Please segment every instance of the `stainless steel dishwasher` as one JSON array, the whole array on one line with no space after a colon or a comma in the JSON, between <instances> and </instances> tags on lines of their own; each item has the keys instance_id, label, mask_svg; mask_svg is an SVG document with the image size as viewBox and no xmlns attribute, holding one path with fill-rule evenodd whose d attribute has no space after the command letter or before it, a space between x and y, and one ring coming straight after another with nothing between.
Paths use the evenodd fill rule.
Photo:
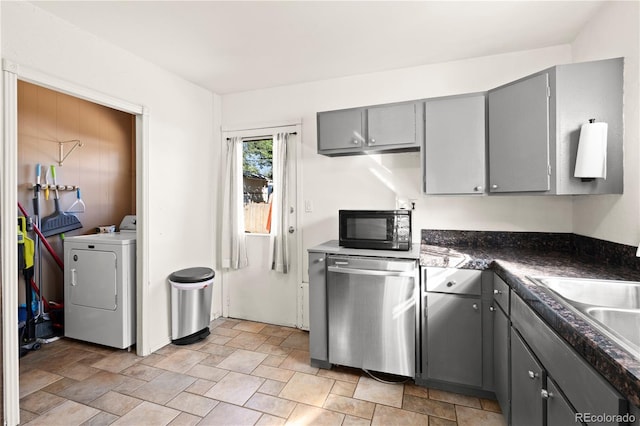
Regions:
<instances>
[{"instance_id":1,"label":"stainless steel dishwasher","mask_svg":"<svg viewBox=\"0 0 640 426\"><path fill-rule=\"evenodd\" d=\"M327 257L328 331L329 363L360 368L373 371L413 377L415 373L416 347L416 309L419 274L416 260L332 255Z\"/></svg>"}]
</instances>

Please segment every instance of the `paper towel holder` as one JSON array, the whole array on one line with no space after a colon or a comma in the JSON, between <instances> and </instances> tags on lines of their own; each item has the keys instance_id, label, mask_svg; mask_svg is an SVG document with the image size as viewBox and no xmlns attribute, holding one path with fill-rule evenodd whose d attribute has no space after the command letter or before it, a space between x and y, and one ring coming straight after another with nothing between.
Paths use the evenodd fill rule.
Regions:
<instances>
[{"instance_id":1,"label":"paper towel holder","mask_svg":"<svg viewBox=\"0 0 640 426\"><path fill-rule=\"evenodd\" d=\"M607 147L607 123L601 122L596 123L595 119L591 118L587 124L583 124L580 131L580 135L577 150L574 176L581 179L582 182L591 182L596 180L597 178L606 179Z\"/></svg>"}]
</instances>

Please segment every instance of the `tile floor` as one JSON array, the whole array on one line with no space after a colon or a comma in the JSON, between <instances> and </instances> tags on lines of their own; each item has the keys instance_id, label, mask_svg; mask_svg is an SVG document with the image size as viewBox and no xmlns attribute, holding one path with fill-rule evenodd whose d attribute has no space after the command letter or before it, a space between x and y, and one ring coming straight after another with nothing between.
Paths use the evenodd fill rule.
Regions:
<instances>
[{"instance_id":1,"label":"tile floor","mask_svg":"<svg viewBox=\"0 0 640 426\"><path fill-rule=\"evenodd\" d=\"M64 339L43 346L39 351L32 352L20 359L20 395L21 423L31 425L271 425L289 424L310 425L504 425L497 401L481 399L420 387L413 384L389 385L373 380L358 370L342 368L326 370L309 366L308 333L295 329L253 322L219 318L211 322L211 336L201 342L186 346L169 345L146 357L139 357L130 352Z\"/></svg>"}]
</instances>

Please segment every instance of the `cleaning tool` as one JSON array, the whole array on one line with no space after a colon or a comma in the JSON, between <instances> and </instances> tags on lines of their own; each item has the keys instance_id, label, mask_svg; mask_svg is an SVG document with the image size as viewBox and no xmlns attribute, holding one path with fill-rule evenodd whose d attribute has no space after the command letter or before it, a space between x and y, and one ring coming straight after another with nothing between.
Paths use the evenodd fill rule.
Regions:
<instances>
[{"instance_id":1,"label":"cleaning tool","mask_svg":"<svg viewBox=\"0 0 640 426\"><path fill-rule=\"evenodd\" d=\"M55 209L54 213L42 219L41 226L42 234L46 237L60 234L77 229L81 228L82 224L76 216L62 212L60 209L59 196L56 179L55 166L51 165L50 169L55 189L55 196L54 201Z\"/></svg>"},{"instance_id":2,"label":"cleaning tool","mask_svg":"<svg viewBox=\"0 0 640 426\"><path fill-rule=\"evenodd\" d=\"M21 349L21 356L27 351L39 349L40 346L36 339L36 326L32 308L32 295L31 284L34 274L34 241L28 237L26 226L26 218L21 215L18 219L18 268L22 270L25 282L26 308L26 321L20 337Z\"/></svg>"},{"instance_id":3,"label":"cleaning tool","mask_svg":"<svg viewBox=\"0 0 640 426\"><path fill-rule=\"evenodd\" d=\"M65 211L68 213L84 213L86 208L85 204L81 198L81 194L79 186L77 189L76 187L76 195L77 197L73 204Z\"/></svg>"},{"instance_id":4,"label":"cleaning tool","mask_svg":"<svg viewBox=\"0 0 640 426\"><path fill-rule=\"evenodd\" d=\"M38 227L34 223L33 229L38 236L40 240L39 241L43 244L54 260L59 267L61 271L64 271L64 265L62 260L57 254L53 248L48 242ZM20 202L18 202L18 207L20 211L23 215L28 216L26 209L22 206Z\"/></svg>"}]
</instances>

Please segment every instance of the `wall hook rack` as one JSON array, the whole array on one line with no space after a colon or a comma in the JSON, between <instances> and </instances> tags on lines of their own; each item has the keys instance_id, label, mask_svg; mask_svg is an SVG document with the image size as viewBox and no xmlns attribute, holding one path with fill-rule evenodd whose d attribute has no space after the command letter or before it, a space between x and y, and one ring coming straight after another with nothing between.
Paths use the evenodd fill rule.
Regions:
<instances>
[{"instance_id":1,"label":"wall hook rack","mask_svg":"<svg viewBox=\"0 0 640 426\"><path fill-rule=\"evenodd\" d=\"M83 145L83 143L79 140L72 140L68 141L64 141L58 142L59 148L58 159L58 163L60 167L62 167L64 161L76 148L84 146ZM64 144L68 144L66 143L74 143L74 144L70 150L66 153L66 156L64 153Z\"/></svg>"}]
</instances>

